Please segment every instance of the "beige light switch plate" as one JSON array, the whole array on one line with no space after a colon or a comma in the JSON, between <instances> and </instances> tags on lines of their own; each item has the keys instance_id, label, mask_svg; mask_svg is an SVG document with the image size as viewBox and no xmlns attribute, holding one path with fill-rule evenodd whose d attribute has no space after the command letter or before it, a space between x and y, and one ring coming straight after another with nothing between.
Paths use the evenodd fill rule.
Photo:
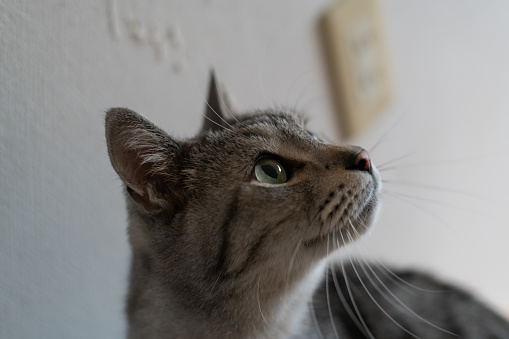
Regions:
<instances>
[{"instance_id":1,"label":"beige light switch plate","mask_svg":"<svg viewBox=\"0 0 509 339\"><path fill-rule=\"evenodd\" d=\"M342 131L346 137L351 137L372 121L374 117L382 111L389 101L392 94L389 70L385 48L386 48L378 9L374 0L344 0L338 2L323 15L320 25L327 61L327 69L330 74L330 78L337 110L341 117Z\"/></svg>"}]
</instances>

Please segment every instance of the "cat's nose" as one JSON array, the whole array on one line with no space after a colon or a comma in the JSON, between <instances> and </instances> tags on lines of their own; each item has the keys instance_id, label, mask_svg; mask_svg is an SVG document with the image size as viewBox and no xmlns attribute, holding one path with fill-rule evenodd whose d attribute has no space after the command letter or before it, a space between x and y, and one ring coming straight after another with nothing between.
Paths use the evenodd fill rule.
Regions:
<instances>
[{"instance_id":1,"label":"cat's nose","mask_svg":"<svg viewBox=\"0 0 509 339\"><path fill-rule=\"evenodd\" d=\"M353 165L350 169L358 170L367 172L372 173L372 167L370 157L368 152L364 149L363 148L356 156Z\"/></svg>"}]
</instances>

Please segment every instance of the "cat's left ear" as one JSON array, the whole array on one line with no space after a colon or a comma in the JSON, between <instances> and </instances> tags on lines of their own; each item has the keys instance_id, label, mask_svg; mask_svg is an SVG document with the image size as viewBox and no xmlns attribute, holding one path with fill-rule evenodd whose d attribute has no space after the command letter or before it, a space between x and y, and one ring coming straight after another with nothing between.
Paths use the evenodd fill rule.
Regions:
<instances>
[{"instance_id":1,"label":"cat's left ear","mask_svg":"<svg viewBox=\"0 0 509 339\"><path fill-rule=\"evenodd\" d=\"M227 127L224 111L224 109L229 109L225 105L224 100L217 85L216 77L213 70L210 74L208 97L206 104L206 107L204 115L204 120L202 128L202 132L218 130Z\"/></svg>"},{"instance_id":2,"label":"cat's left ear","mask_svg":"<svg viewBox=\"0 0 509 339\"><path fill-rule=\"evenodd\" d=\"M173 209L183 202L183 191L179 184L179 170L178 161L180 150L180 144L163 131L139 114L126 108L112 108L106 114L106 137L109 156L114 169L127 186L127 191L133 200L149 212L156 212L165 209Z\"/></svg>"}]
</instances>

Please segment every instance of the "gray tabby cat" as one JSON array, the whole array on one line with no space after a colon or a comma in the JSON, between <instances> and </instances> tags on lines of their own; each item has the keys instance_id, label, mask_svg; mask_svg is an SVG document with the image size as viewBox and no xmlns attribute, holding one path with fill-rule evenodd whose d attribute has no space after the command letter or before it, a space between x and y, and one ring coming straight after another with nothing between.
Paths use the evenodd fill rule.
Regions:
<instances>
[{"instance_id":1,"label":"gray tabby cat","mask_svg":"<svg viewBox=\"0 0 509 339\"><path fill-rule=\"evenodd\" d=\"M503 319L463 292L425 276L409 272L394 273L383 268L364 264L334 265L326 271L326 258L339 247L361 235L377 217L380 178L366 151L356 146L339 146L323 143L303 128L302 118L284 111L264 111L238 117L224 116L222 102L212 78L205 122L201 133L193 139L176 140L137 113L124 108L113 108L106 113L106 136L109 154L113 167L125 184L129 222L129 239L132 246L132 261L127 309L130 338L456 338L509 338L509 326Z\"/></svg>"}]
</instances>

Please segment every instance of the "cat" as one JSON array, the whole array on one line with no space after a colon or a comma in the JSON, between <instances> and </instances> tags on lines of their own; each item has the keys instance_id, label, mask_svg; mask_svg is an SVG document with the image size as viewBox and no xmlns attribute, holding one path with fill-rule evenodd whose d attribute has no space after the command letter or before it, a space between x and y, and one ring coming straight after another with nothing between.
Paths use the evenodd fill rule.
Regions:
<instances>
[{"instance_id":1,"label":"cat","mask_svg":"<svg viewBox=\"0 0 509 339\"><path fill-rule=\"evenodd\" d=\"M327 144L305 129L303 118L295 112L268 110L233 116L224 103L212 75L204 123L201 132L194 138L178 141L140 115L126 108L111 108L106 115L106 137L109 156L113 167L124 183L129 222L128 231L132 252L129 293L126 308L129 338L474 338L509 338L509 325L504 319L465 292L420 273L391 271L384 267L365 263L329 263L330 255L340 247L362 235L375 221L379 208L380 176L365 149L356 146Z\"/></svg>"}]
</instances>

